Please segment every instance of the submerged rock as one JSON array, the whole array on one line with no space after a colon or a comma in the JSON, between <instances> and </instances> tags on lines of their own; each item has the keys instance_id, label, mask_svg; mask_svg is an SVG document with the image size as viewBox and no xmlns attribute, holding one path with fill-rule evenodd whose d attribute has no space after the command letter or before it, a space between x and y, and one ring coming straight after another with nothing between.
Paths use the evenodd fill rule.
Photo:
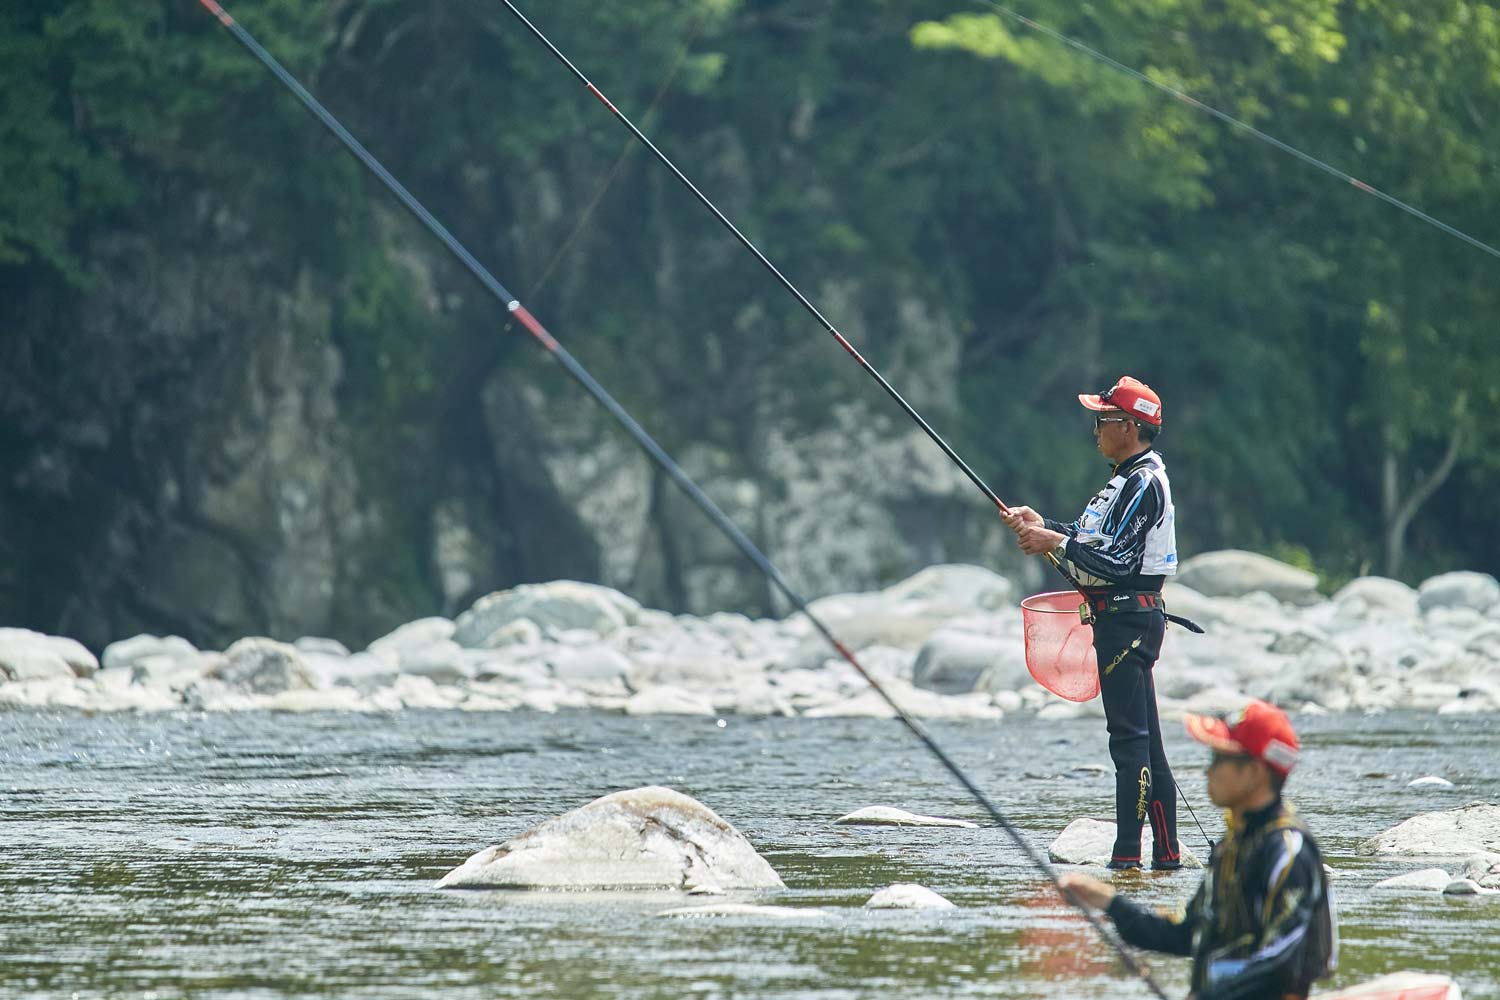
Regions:
<instances>
[{"instance_id":1,"label":"submerged rock","mask_svg":"<svg viewBox=\"0 0 1500 1000\"><path fill-rule=\"evenodd\" d=\"M701 884L727 889L780 888L784 882L738 831L702 803L666 787L650 786L610 794L544 823L515 838L479 852L438 881L438 887L507 888L571 888L598 887L632 889L657 888L689 889Z\"/></svg>"},{"instance_id":2,"label":"submerged rock","mask_svg":"<svg viewBox=\"0 0 1500 1000\"><path fill-rule=\"evenodd\" d=\"M1111 860L1117 827L1115 823L1087 818L1073 820L1048 848L1049 859L1057 863L1104 867ZM1202 868L1202 863L1190 848L1179 839L1179 848L1184 868ZM1150 864L1154 843L1151 829L1148 824L1143 830L1142 845L1142 857L1146 865Z\"/></svg>"},{"instance_id":3,"label":"submerged rock","mask_svg":"<svg viewBox=\"0 0 1500 1000\"><path fill-rule=\"evenodd\" d=\"M1380 889L1441 892L1452 882L1453 878L1446 870L1439 868L1426 868L1383 880L1374 884L1371 889Z\"/></svg>"},{"instance_id":4,"label":"submerged rock","mask_svg":"<svg viewBox=\"0 0 1500 1000\"><path fill-rule=\"evenodd\" d=\"M1377 836L1359 844L1358 853L1365 855L1398 856L1469 856L1500 851L1500 805L1473 803L1458 809L1420 814L1405 821Z\"/></svg>"},{"instance_id":5,"label":"submerged rock","mask_svg":"<svg viewBox=\"0 0 1500 1000\"><path fill-rule=\"evenodd\" d=\"M882 825L975 828L979 825L966 820L923 816L892 807L875 806L860 809L834 820L834 824L847 825Z\"/></svg>"},{"instance_id":6,"label":"submerged rock","mask_svg":"<svg viewBox=\"0 0 1500 1000\"><path fill-rule=\"evenodd\" d=\"M1462 878L1451 882L1441 891L1446 895L1493 895L1500 894L1500 889L1496 889L1482 886L1472 879Z\"/></svg>"},{"instance_id":7,"label":"submerged rock","mask_svg":"<svg viewBox=\"0 0 1500 1000\"><path fill-rule=\"evenodd\" d=\"M1421 788L1425 787L1442 788L1454 788L1453 782L1438 776L1433 776L1429 775L1409 781L1406 787L1411 788Z\"/></svg>"},{"instance_id":8,"label":"submerged rock","mask_svg":"<svg viewBox=\"0 0 1500 1000\"><path fill-rule=\"evenodd\" d=\"M955 904L933 891L919 884L905 883L896 883L877 892L866 903L864 908L873 909L954 909Z\"/></svg>"}]
</instances>

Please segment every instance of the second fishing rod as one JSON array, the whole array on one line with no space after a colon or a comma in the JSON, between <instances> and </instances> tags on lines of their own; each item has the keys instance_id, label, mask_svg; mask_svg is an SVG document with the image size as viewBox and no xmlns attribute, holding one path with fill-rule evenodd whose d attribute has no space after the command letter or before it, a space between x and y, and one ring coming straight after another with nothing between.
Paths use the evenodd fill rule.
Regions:
<instances>
[{"instance_id":1,"label":"second fishing rod","mask_svg":"<svg viewBox=\"0 0 1500 1000\"><path fill-rule=\"evenodd\" d=\"M1010 515L1011 509L877 369L857 350L812 302L692 181L630 118L626 115L510 0L500 0L509 11L639 142L645 146L714 217L878 384L987 498L994 504L1001 514ZM1047 553L1046 558L1071 586L1087 599L1084 587L1055 553ZM1203 630L1185 619L1169 615L1168 619L1198 633Z\"/></svg>"}]
</instances>

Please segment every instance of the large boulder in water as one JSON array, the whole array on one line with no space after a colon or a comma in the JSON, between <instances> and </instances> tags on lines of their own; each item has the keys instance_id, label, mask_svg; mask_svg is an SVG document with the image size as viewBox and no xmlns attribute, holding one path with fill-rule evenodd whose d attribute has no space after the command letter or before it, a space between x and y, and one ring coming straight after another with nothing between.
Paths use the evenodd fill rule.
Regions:
<instances>
[{"instance_id":1,"label":"large boulder in water","mask_svg":"<svg viewBox=\"0 0 1500 1000\"><path fill-rule=\"evenodd\" d=\"M954 909L955 904L927 887L912 883L895 883L877 892L865 904L866 909Z\"/></svg>"},{"instance_id":2,"label":"large boulder in water","mask_svg":"<svg viewBox=\"0 0 1500 1000\"><path fill-rule=\"evenodd\" d=\"M546 822L506 843L480 851L436 883L441 887L496 888L558 888L689 889L710 885L725 889L780 888L785 883L735 828L697 800L665 787L649 786L610 794Z\"/></svg>"},{"instance_id":3,"label":"large boulder in water","mask_svg":"<svg viewBox=\"0 0 1500 1000\"><path fill-rule=\"evenodd\" d=\"M528 619L545 630L585 629L603 637L633 622L641 610L639 604L627 596L604 586L565 580L541 584L528 584L484 596L456 619L453 639L463 646L474 648L483 647L506 626L520 619Z\"/></svg>"},{"instance_id":4,"label":"large boulder in water","mask_svg":"<svg viewBox=\"0 0 1500 1000\"><path fill-rule=\"evenodd\" d=\"M1459 809L1421 814L1405 821L1377 836L1361 842L1357 852L1364 855L1397 856L1437 856L1464 857L1500 851L1500 804L1472 803Z\"/></svg>"},{"instance_id":5,"label":"large boulder in water","mask_svg":"<svg viewBox=\"0 0 1500 1000\"><path fill-rule=\"evenodd\" d=\"M1317 591L1318 578L1315 574L1260 554L1237 550L1223 550L1199 555L1185 561L1176 575L1176 582L1207 597L1239 597L1258 592L1264 592L1283 602L1301 605L1317 604L1322 598Z\"/></svg>"}]
</instances>

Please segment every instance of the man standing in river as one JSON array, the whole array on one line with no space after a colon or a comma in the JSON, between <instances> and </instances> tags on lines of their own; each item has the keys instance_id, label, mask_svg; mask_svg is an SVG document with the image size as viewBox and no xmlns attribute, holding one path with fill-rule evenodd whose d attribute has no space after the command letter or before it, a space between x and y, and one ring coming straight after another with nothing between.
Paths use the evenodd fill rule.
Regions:
<instances>
[{"instance_id":1,"label":"man standing in river","mask_svg":"<svg viewBox=\"0 0 1500 1000\"><path fill-rule=\"evenodd\" d=\"M1116 782L1116 837L1109 868L1141 868L1141 832L1148 817L1153 827L1153 870L1180 869L1174 779L1163 748L1152 670L1160 651L1165 625L1161 588L1166 576L1176 573L1175 513L1164 463L1152 445L1162 426L1162 400L1149 386L1127 375L1105 392L1078 395L1083 406L1094 412L1094 434L1099 452L1113 464L1110 479L1071 524L1048 520L1027 506L1014 507L1001 517L1016 533L1022 551L1030 555L1056 554L1079 580L1094 618L1093 636Z\"/></svg>"},{"instance_id":2,"label":"man standing in river","mask_svg":"<svg viewBox=\"0 0 1500 1000\"><path fill-rule=\"evenodd\" d=\"M1162 917L1118 895L1111 885L1072 871L1058 878L1063 891L1082 904L1105 911L1127 943L1150 950L1192 957L1191 996L1195 1000L1302 1000L1313 982L1333 969L1337 958L1337 935L1331 899L1319 849L1307 827L1281 797L1282 787L1298 759L1299 741L1286 715L1269 703L1253 701L1230 720L1191 716L1187 721L1188 734L1214 751L1207 769L1209 799L1226 811L1227 836L1214 847L1203 882L1183 913Z\"/></svg>"}]
</instances>

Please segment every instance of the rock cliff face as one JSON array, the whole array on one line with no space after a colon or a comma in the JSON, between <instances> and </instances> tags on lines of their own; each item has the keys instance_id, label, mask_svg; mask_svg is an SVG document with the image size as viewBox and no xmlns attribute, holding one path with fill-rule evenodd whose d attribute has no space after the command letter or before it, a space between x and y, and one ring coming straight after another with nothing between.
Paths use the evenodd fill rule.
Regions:
<instances>
[{"instance_id":1,"label":"rock cliff face","mask_svg":"<svg viewBox=\"0 0 1500 1000\"><path fill-rule=\"evenodd\" d=\"M654 606L696 612L777 610L756 572L572 383L538 373L517 333L503 334L488 302L452 311L445 286L464 287L434 250L420 243L383 248L410 265L415 310L458 347L443 353L427 405L382 413L367 384L346 377L353 349L339 328L340 290L320 280L317 267L268 260L242 225L199 205L142 234L98 239L91 252L101 278L80 294L65 296L41 288L19 295L1 366L0 621L78 637L93 648L139 632L174 633L220 649L239 635L333 635L358 644L420 614L457 613L479 594L529 580L564 577L606 583ZM879 587L933 562L1001 560L996 519L930 442L896 418L873 385L843 384L846 402L744 415L746 434L702 433L681 421L701 411L704 423L726 419L694 384L696 360L662 358L644 422L807 596ZM956 334L942 319L917 324L901 337L846 289L842 297L856 328L893 348L892 380L908 377L919 406L954 394ZM849 363L833 344L758 369L758 385L805 384L808 364L836 373ZM560 296L552 326L568 339L572 298ZM516 340L475 358L463 349L496 337ZM754 316L725 337L759 336Z\"/></svg>"}]
</instances>

